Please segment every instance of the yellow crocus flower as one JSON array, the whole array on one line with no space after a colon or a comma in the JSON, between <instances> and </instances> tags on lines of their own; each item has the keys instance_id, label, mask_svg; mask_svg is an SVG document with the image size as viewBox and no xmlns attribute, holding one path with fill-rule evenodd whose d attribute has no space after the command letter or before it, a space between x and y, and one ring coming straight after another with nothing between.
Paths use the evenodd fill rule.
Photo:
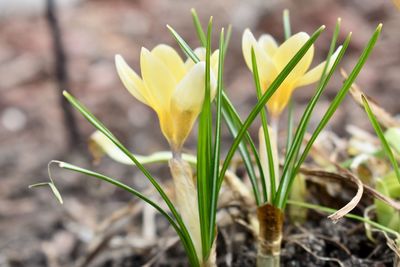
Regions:
<instances>
[{"instance_id":1,"label":"yellow crocus flower","mask_svg":"<svg viewBox=\"0 0 400 267\"><path fill-rule=\"evenodd\" d=\"M159 119L161 130L168 141L173 151L179 151L191 130L196 119L201 110L205 92L205 62L202 61L196 64L189 58L185 63L172 47L164 44L160 44L150 51L146 48L142 48L140 58L141 77L132 69L128 65L120 55L116 55L115 60L117 71L124 85L133 96L140 101L149 106L157 113ZM216 78L213 70L210 75L211 79L211 96L214 97L216 86ZM211 60L211 68L215 70L218 59L218 51L213 53ZM196 53L200 59L204 59L204 54L202 49L196 49Z\"/></svg>"},{"instance_id":2,"label":"yellow crocus flower","mask_svg":"<svg viewBox=\"0 0 400 267\"><path fill-rule=\"evenodd\" d=\"M306 42L310 38L308 34L304 32L300 32L292 36L279 46L273 37L268 34L263 34L257 41L248 28L244 32L242 40L242 50L247 66L252 70L251 48L253 47L257 61L257 65L261 84L264 93L270 85L287 64ZM308 71L312 61L314 53L314 48L312 45L305 55L287 77L278 89L269 100L267 104L268 109L272 116L278 117L286 106L294 90L299 87L308 85L319 80L325 65L324 61L314 68ZM340 51L340 46L332 56L328 67L331 68Z\"/></svg>"}]
</instances>

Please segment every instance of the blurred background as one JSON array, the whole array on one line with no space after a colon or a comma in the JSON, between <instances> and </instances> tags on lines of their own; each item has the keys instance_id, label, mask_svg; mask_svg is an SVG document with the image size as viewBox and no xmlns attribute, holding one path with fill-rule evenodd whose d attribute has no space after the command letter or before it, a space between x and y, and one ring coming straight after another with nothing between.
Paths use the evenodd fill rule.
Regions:
<instances>
[{"instance_id":1,"label":"blurred background","mask_svg":"<svg viewBox=\"0 0 400 267\"><path fill-rule=\"evenodd\" d=\"M112 187L54 167L51 172L65 200L64 205L58 204L48 188L28 189L29 184L48 180L47 165L50 160L59 159L99 171L122 180L144 191L147 187L144 177L133 168L119 165L106 158L96 167L87 149L87 140L94 129L79 115L62 102L61 91L66 88L79 99L114 132L135 153L149 154L169 147L160 133L157 119L154 112L133 98L121 84L114 67L114 54L121 54L134 69L139 72L139 53L142 46L150 49L161 42L179 48L165 26L171 25L184 37L193 48L199 46L192 23L190 9L194 6L205 26L210 15L214 16L215 41L220 28L232 23L233 29L225 75L226 90L243 118L247 115L255 101L255 92L251 75L242 59L241 40L243 30L249 27L257 37L263 32L271 33L279 41L283 41L282 10L287 7L291 12L292 32L305 31L310 34L324 23L328 28L316 43L316 53L313 66L322 61L328 50L330 39L337 17L342 17L341 43L349 31L353 32L352 42L341 66L349 71L378 23L383 22L383 31L375 50L357 80L362 89L390 112L396 114L400 112L399 97L400 85L400 13L390 0L333 0L329 1L309 0L284 1L274 0L208 0L204 1L186 0L34 0L0 0L0 245L0 266L72 266L78 262L82 264L106 218L117 211L126 208L132 197ZM345 125L352 124L367 128L369 124L363 111L348 97L328 126L341 136L346 136ZM129 244L114 239L114 247L128 247L128 251L145 249L147 243L142 240L144 234L140 224L141 216L128 219L139 223L128 223L117 231L130 233ZM323 98L313 120L318 120L344 79L337 73ZM313 93L311 88L300 88L295 94L299 117L303 106ZM169 179L168 169L162 165L149 168L161 179ZM194 151L194 133L186 146L188 151ZM106 257L95 266L124 266L120 265L106 265ZM257 127L253 127L252 134L256 135Z\"/></svg>"}]
</instances>

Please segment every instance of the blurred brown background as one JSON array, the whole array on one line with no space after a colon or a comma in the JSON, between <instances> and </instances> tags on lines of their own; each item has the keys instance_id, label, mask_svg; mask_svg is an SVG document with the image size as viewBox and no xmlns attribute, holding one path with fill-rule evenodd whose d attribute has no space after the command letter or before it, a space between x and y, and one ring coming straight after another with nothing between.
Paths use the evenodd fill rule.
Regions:
<instances>
[{"instance_id":1,"label":"blurred brown background","mask_svg":"<svg viewBox=\"0 0 400 267\"><path fill-rule=\"evenodd\" d=\"M194 47L199 46L191 20L190 8L195 6L204 25L210 15L214 16L216 38L219 27L233 24L233 32L226 67L227 92L244 118L256 100L252 77L244 63L241 51L241 34L248 26L257 37L262 31L271 33L281 42L283 38L281 15L284 7L291 11L292 32L304 31L311 33L323 23L328 29L317 42L314 65L322 61L327 52L331 34L338 16L342 18L341 43L348 31L353 31L353 39L341 67L350 70L378 23L383 22L383 32L374 52L357 80L363 89L389 111L395 114L400 112L398 101L400 86L400 13L389 0L344 0L334 1L306 0L287 1L269 0L209 0L205 1L183 0L115 0L57 0L57 14L67 61L68 89L83 102L135 152L147 154L168 148L160 132L154 112L133 98L123 87L116 74L113 60L116 53L122 54L132 67L139 72L138 57L142 46L150 48L162 42L178 47L164 25L170 24ZM72 266L72 262L84 254L87 245L95 236L94 228L110 213L124 206L132 197L106 185L54 168L53 175L65 201L64 205L58 205L48 189L27 190L29 184L47 180L47 163L53 159L60 159L107 173L141 189L147 187L144 177L135 170L105 159L100 166L93 166L85 142L94 129L74 112L79 128L81 150L75 150L71 147L60 104L60 91L55 75L55 62L53 41L45 14L46 0L0 0L0 244L0 266ZM351 123L367 128L368 122L359 107L348 97L329 126L341 135L345 135L344 126ZM337 74L320 104L314 120L320 117L342 82L342 78ZM313 91L311 87L298 90L295 95L299 103L299 112ZM157 166L150 169L160 177L170 177L164 166ZM131 226L130 232L140 234L140 226ZM187 146L188 150L194 151L193 135Z\"/></svg>"}]
</instances>

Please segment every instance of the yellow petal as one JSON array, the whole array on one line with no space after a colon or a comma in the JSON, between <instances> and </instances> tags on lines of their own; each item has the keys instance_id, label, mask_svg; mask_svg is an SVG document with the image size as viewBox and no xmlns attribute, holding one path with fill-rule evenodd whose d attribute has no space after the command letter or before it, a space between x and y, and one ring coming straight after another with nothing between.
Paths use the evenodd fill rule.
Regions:
<instances>
[{"instance_id":1,"label":"yellow petal","mask_svg":"<svg viewBox=\"0 0 400 267\"><path fill-rule=\"evenodd\" d=\"M302 77L297 81L296 86L297 87L308 85L317 81L321 78L322 73L326 63L326 61L324 61L314 68L309 71ZM329 72L332 67L342 48L342 46L340 46L332 55L330 59L328 69L327 67L327 72Z\"/></svg>"},{"instance_id":2,"label":"yellow petal","mask_svg":"<svg viewBox=\"0 0 400 267\"><path fill-rule=\"evenodd\" d=\"M170 72L165 64L158 58L152 54L146 48L142 48L141 52L140 61L142 76L144 83L148 90L149 100L149 105L155 110L159 113L169 109L169 104L172 93L176 85L175 79Z\"/></svg>"},{"instance_id":3,"label":"yellow petal","mask_svg":"<svg viewBox=\"0 0 400 267\"><path fill-rule=\"evenodd\" d=\"M199 62L192 68L177 86L171 98L171 115L174 120L174 135L173 140L175 145L179 147L184 142L190 131L198 115L201 110L204 99L205 91L205 62ZM216 81L213 73L211 72L210 80L212 93L215 89L216 85Z\"/></svg>"},{"instance_id":4,"label":"yellow petal","mask_svg":"<svg viewBox=\"0 0 400 267\"><path fill-rule=\"evenodd\" d=\"M278 45L276 41L271 35L267 34L263 34L259 39L258 42L260 46L266 53L268 55L272 58L276 52L278 48Z\"/></svg>"},{"instance_id":5,"label":"yellow petal","mask_svg":"<svg viewBox=\"0 0 400 267\"><path fill-rule=\"evenodd\" d=\"M164 44L160 44L155 47L151 52L151 53L162 61L168 68L171 72L177 83L181 80L184 75L186 70L185 69L184 63L180 56L178 54L173 48L169 46Z\"/></svg>"},{"instance_id":6,"label":"yellow petal","mask_svg":"<svg viewBox=\"0 0 400 267\"><path fill-rule=\"evenodd\" d=\"M252 34L249 29L246 29L243 34L242 41L242 50L245 61L250 70L252 71L252 65L251 50L253 46L257 62L257 65L261 83L266 83L264 82L271 81L276 75L276 69L271 59L263 50L257 42Z\"/></svg>"},{"instance_id":7,"label":"yellow petal","mask_svg":"<svg viewBox=\"0 0 400 267\"><path fill-rule=\"evenodd\" d=\"M289 81L285 80L277 90L272 96L267 103L267 105L268 109L272 116L279 116L288 103L290 98L292 95L294 88L293 84Z\"/></svg>"},{"instance_id":8,"label":"yellow petal","mask_svg":"<svg viewBox=\"0 0 400 267\"><path fill-rule=\"evenodd\" d=\"M168 141L171 146L172 147L177 148L174 141L174 120L172 119L171 114L169 111L157 111L157 113L159 120L160 127L163 134Z\"/></svg>"},{"instance_id":9,"label":"yellow petal","mask_svg":"<svg viewBox=\"0 0 400 267\"><path fill-rule=\"evenodd\" d=\"M308 34L304 32L300 32L292 36L281 45L276 52L273 58L274 63L278 70L279 73L307 41L310 38ZM314 52L314 48L315 47L311 46L304 56L292 71L286 79L288 81L293 81L298 79L302 77L309 67L312 61L313 56Z\"/></svg>"},{"instance_id":10,"label":"yellow petal","mask_svg":"<svg viewBox=\"0 0 400 267\"><path fill-rule=\"evenodd\" d=\"M147 104L146 97L146 89L141 78L131 69L125 61L120 55L116 55L115 58L115 62L118 74L122 82L127 89L135 98L144 103Z\"/></svg>"}]
</instances>

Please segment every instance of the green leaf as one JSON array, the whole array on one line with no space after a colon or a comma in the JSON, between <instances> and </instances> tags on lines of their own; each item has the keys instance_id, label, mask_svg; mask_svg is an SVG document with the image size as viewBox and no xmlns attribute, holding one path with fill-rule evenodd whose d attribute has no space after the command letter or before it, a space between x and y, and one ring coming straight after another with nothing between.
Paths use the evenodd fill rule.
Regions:
<instances>
[{"instance_id":1,"label":"green leaf","mask_svg":"<svg viewBox=\"0 0 400 267\"><path fill-rule=\"evenodd\" d=\"M232 29L232 25L229 25L227 30L226 37L224 39L224 44L223 49L225 56L227 53L228 46L231 38Z\"/></svg>"},{"instance_id":2,"label":"green leaf","mask_svg":"<svg viewBox=\"0 0 400 267\"><path fill-rule=\"evenodd\" d=\"M364 108L373 127L382 145L384 151L386 155L389 159L392 165L399 183L400 183L400 172L398 164L392 151L387 140L386 139L382 129L379 124L373 112L372 111L366 98L363 94L361 97L363 102Z\"/></svg>"},{"instance_id":3,"label":"green leaf","mask_svg":"<svg viewBox=\"0 0 400 267\"><path fill-rule=\"evenodd\" d=\"M198 197L199 213L202 242L203 260L207 259L210 251L212 242L210 232L211 201L213 189L212 186L212 171L213 161L211 153L212 153L212 122L211 105L210 101L211 97L211 84L210 80L211 70L210 66L211 50L212 17L210 19L207 32L206 55L205 96L201 112L199 118L197 151L197 183Z\"/></svg>"},{"instance_id":4,"label":"green leaf","mask_svg":"<svg viewBox=\"0 0 400 267\"><path fill-rule=\"evenodd\" d=\"M283 11L283 20L284 28L285 38L286 40L290 38L291 34L290 16L290 14L288 8Z\"/></svg>"},{"instance_id":5,"label":"green leaf","mask_svg":"<svg viewBox=\"0 0 400 267\"><path fill-rule=\"evenodd\" d=\"M191 10L193 22L196 30L197 35L201 44L201 46L206 47L207 41L207 39L202 27L202 26L196 11L193 7Z\"/></svg>"},{"instance_id":6,"label":"green leaf","mask_svg":"<svg viewBox=\"0 0 400 267\"><path fill-rule=\"evenodd\" d=\"M38 183L30 185L29 184L29 188L34 188L38 187L49 186L51 189L54 195L61 205L62 203L63 205L63 200L61 195L59 191L54 184L55 183L49 182L41 182L43 183Z\"/></svg>"},{"instance_id":7,"label":"green leaf","mask_svg":"<svg viewBox=\"0 0 400 267\"><path fill-rule=\"evenodd\" d=\"M218 65L218 78L216 98L216 108L217 106L216 114L215 139L213 155L213 168L211 177L212 181L211 203L210 218L210 223L209 234L211 242L215 239L215 234L216 218L218 197L217 182L219 174L220 164L221 142L221 130L222 100L223 84L223 71L225 55L225 52L223 48L225 44L224 39L224 29L222 29L220 35L219 51L220 50Z\"/></svg>"},{"instance_id":8,"label":"green leaf","mask_svg":"<svg viewBox=\"0 0 400 267\"><path fill-rule=\"evenodd\" d=\"M200 62L200 60L194 52L186 42L171 26L167 25L167 27L170 31L177 42L186 55L190 58L196 63Z\"/></svg>"},{"instance_id":9,"label":"green leaf","mask_svg":"<svg viewBox=\"0 0 400 267\"><path fill-rule=\"evenodd\" d=\"M185 249L188 253L189 261L194 266L200 266L198 260L196 253L194 251L194 255L190 245L191 241L189 236L183 231L173 218L169 215L167 210L165 210L153 201L138 191L131 187L115 179L102 174L73 165L69 163L63 162L58 162L60 168L69 170L87 175L106 182L114 185L138 197L153 207L164 216L175 230L180 238Z\"/></svg>"}]
</instances>

